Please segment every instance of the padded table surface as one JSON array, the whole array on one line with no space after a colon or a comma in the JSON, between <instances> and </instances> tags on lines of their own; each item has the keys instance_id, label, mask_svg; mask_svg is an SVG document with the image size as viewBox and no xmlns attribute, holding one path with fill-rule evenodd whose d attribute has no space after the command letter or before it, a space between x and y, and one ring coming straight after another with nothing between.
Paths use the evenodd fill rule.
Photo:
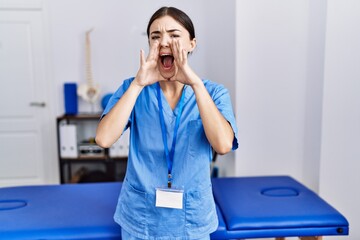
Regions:
<instances>
[{"instance_id":1,"label":"padded table surface","mask_svg":"<svg viewBox=\"0 0 360 240\"><path fill-rule=\"evenodd\" d=\"M213 179L213 188L219 220L219 228L211 235L212 239L249 238L296 236L343 235L348 235L348 222L340 213L328 204L317 195L292 178L283 176L275 176L273 177L257 177L219 178ZM114 183L73 184L0 188L0 239L19 239L23 240L32 239L120 239L122 229L112 220L121 187L121 183Z\"/></svg>"},{"instance_id":2,"label":"padded table surface","mask_svg":"<svg viewBox=\"0 0 360 240\"><path fill-rule=\"evenodd\" d=\"M348 235L348 223L345 217L316 194L292 178L287 176L271 176L267 177L252 177L230 178L214 178L212 182L214 195L215 200L221 212L228 230L222 235L215 238L251 238L274 237L305 236Z\"/></svg>"},{"instance_id":3,"label":"padded table surface","mask_svg":"<svg viewBox=\"0 0 360 240\"><path fill-rule=\"evenodd\" d=\"M72 184L44 186L15 187L5 188L0 188L0 239L17 239L21 240L34 239L118 239L121 235L121 227L113 221L113 215L115 211L117 200L121 187L121 183Z\"/></svg>"}]
</instances>

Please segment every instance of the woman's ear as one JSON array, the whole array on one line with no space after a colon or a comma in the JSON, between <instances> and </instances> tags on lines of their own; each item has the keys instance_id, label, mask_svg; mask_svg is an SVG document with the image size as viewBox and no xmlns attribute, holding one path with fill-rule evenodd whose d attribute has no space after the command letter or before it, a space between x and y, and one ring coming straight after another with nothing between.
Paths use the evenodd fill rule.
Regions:
<instances>
[{"instance_id":1,"label":"woman's ear","mask_svg":"<svg viewBox=\"0 0 360 240\"><path fill-rule=\"evenodd\" d=\"M189 53L192 52L193 52L193 51L196 47L197 43L196 42L196 38L193 38L190 43L190 47L192 48L189 49Z\"/></svg>"}]
</instances>

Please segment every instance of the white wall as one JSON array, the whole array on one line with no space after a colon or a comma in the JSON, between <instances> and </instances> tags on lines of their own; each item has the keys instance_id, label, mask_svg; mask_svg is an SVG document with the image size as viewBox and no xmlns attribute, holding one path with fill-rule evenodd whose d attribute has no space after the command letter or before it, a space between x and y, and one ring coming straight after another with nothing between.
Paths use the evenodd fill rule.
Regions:
<instances>
[{"instance_id":1,"label":"white wall","mask_svg":"<svg viewBox=\"0 0 360 240\"><path fill-rule=\"evenodd\" d=\"M290 175L304 182L313 189L317 191L320 144L308 146L308 141L314 139L318 141L320 135L319 120L321 116L317 113L321 107L321 94L321 79L323 56L323 51L315 48L324 39L323 32L317 33L318 27L312 27L314 23L321 26L324 22L325 12L320 10L322 6L315 6L309 1L298 0L294 1L280 0L275 1L259 0L245 0L236 2L236 40L237 53L236 58L236 100L237 104L236 108L238 125L240 130L240 148L236 155L236 172L240 175L268 175L283 174ZM304 159L311 149L312 159L315 167L315 171L308 173L308 164ZM314 13L320 13L319 20L313 17ZM309 116L311 112L316 112L316 116ZM311 63L315 64L321 68L312 67ZM313 90L312 85L318 86Z\"/></svg>"},{"instance_id":2,"label":"white wall","mask_svg":"<svg viewBox=\"0 0 360 240\"><path fill-rule=\"evenodd\" d=\"M358 184L360 183L360 150L359 146L360 142L360 28L357 26L360 21L360 2L356 0L347 1L333 0L327 0L327 11L326 46L323 109L322 132L321 164L320 179L320 194L346 216L350 223L350 236L342 238L330 238L333 239L360 239L360 189Z\"/></svg>"},{"instance_id":3,"label":"white wall","mask_svg":"<svg viewBox=\"0 0 360 240\"><path fill-rule=\"evenodd\" d=\"M200 43L200 48L205 45L206 55L205 61L206 77L212 80L222 84L228 89L231 96L234 112L236 108L236 91L235 87L236 83L236 62L235 64L236 56L236 30L235 32L236 15L235 0L229 1L210 0L206 1L207 5L205 13L206 22L205 27L205 36L204 43ZM220 176L232 176L236 175L235 170L235 152L230 152L232 153L217 157L216 164L219 168L219 172Z\"/></svg>"},{"instance_id":4,"label":"white wall","mask_svg":"<svg viewBox=\"0 0 360 240\"><path fill-rule=\"evenodd\" d=\"M306 74L306 88L305 105L303 150L302 175L303 183L310 187L314 190L318 192L319 188L320 159L321 145L322 104L323 94L325 47L326 14L326 0L310 1L308 3L308 20L308 34Z\"/></svg>"}]
</instances>

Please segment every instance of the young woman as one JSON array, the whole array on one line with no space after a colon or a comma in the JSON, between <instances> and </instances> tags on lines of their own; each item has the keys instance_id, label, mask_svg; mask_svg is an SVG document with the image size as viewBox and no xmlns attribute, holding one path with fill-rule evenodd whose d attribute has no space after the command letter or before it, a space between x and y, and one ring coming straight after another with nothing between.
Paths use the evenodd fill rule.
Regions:
<instances>
[{"instance_id":1,"label":"young woman","mask_svg":"<svg viewBox=\"0 0 360 240\"><path fill-rule=\"evenodd\" d=\"M195 31L191 19L181 10L171 7L162 7L154 13L148 24L147 31L150 49L147 58L141 49L140 56L140 67L135 77L125 80L109 101L97 128L96 143L103 147L110 147L126 129L130 127L130 146L127 169L114 218L121 225L123 239L209 239L209 234L217 229L218 221L212 193L210 175L210 164L213 149L221 155L237 148L236 125L229 94L223 86L207 80L202 80L188 64L188 56L196 47Z\"/></svg>"}]
</instances>

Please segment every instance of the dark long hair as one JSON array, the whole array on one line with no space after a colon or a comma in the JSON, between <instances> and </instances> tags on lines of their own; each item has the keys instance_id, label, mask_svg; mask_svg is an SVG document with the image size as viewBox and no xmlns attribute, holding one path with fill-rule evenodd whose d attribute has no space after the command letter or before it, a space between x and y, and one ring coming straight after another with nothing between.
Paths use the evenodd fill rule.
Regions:
<instances>
[{"instance_id":1,"label":"dark long hair","mask_svg":"<svg viewBox=\"0 0 360 240\"><path fill-rule=\"evenodd\" d=\"M176 20L179 24L180 24L188 31L190 36L190 40L193 40L195 37L195 30L192 22L188 15L182 11L174 7L162 7L156 11L152 16L149 21L147 28L147 35L149 39L149 34L151 24L157 19L165 16L169 16Z\"/></svg>"}]
</instances>

